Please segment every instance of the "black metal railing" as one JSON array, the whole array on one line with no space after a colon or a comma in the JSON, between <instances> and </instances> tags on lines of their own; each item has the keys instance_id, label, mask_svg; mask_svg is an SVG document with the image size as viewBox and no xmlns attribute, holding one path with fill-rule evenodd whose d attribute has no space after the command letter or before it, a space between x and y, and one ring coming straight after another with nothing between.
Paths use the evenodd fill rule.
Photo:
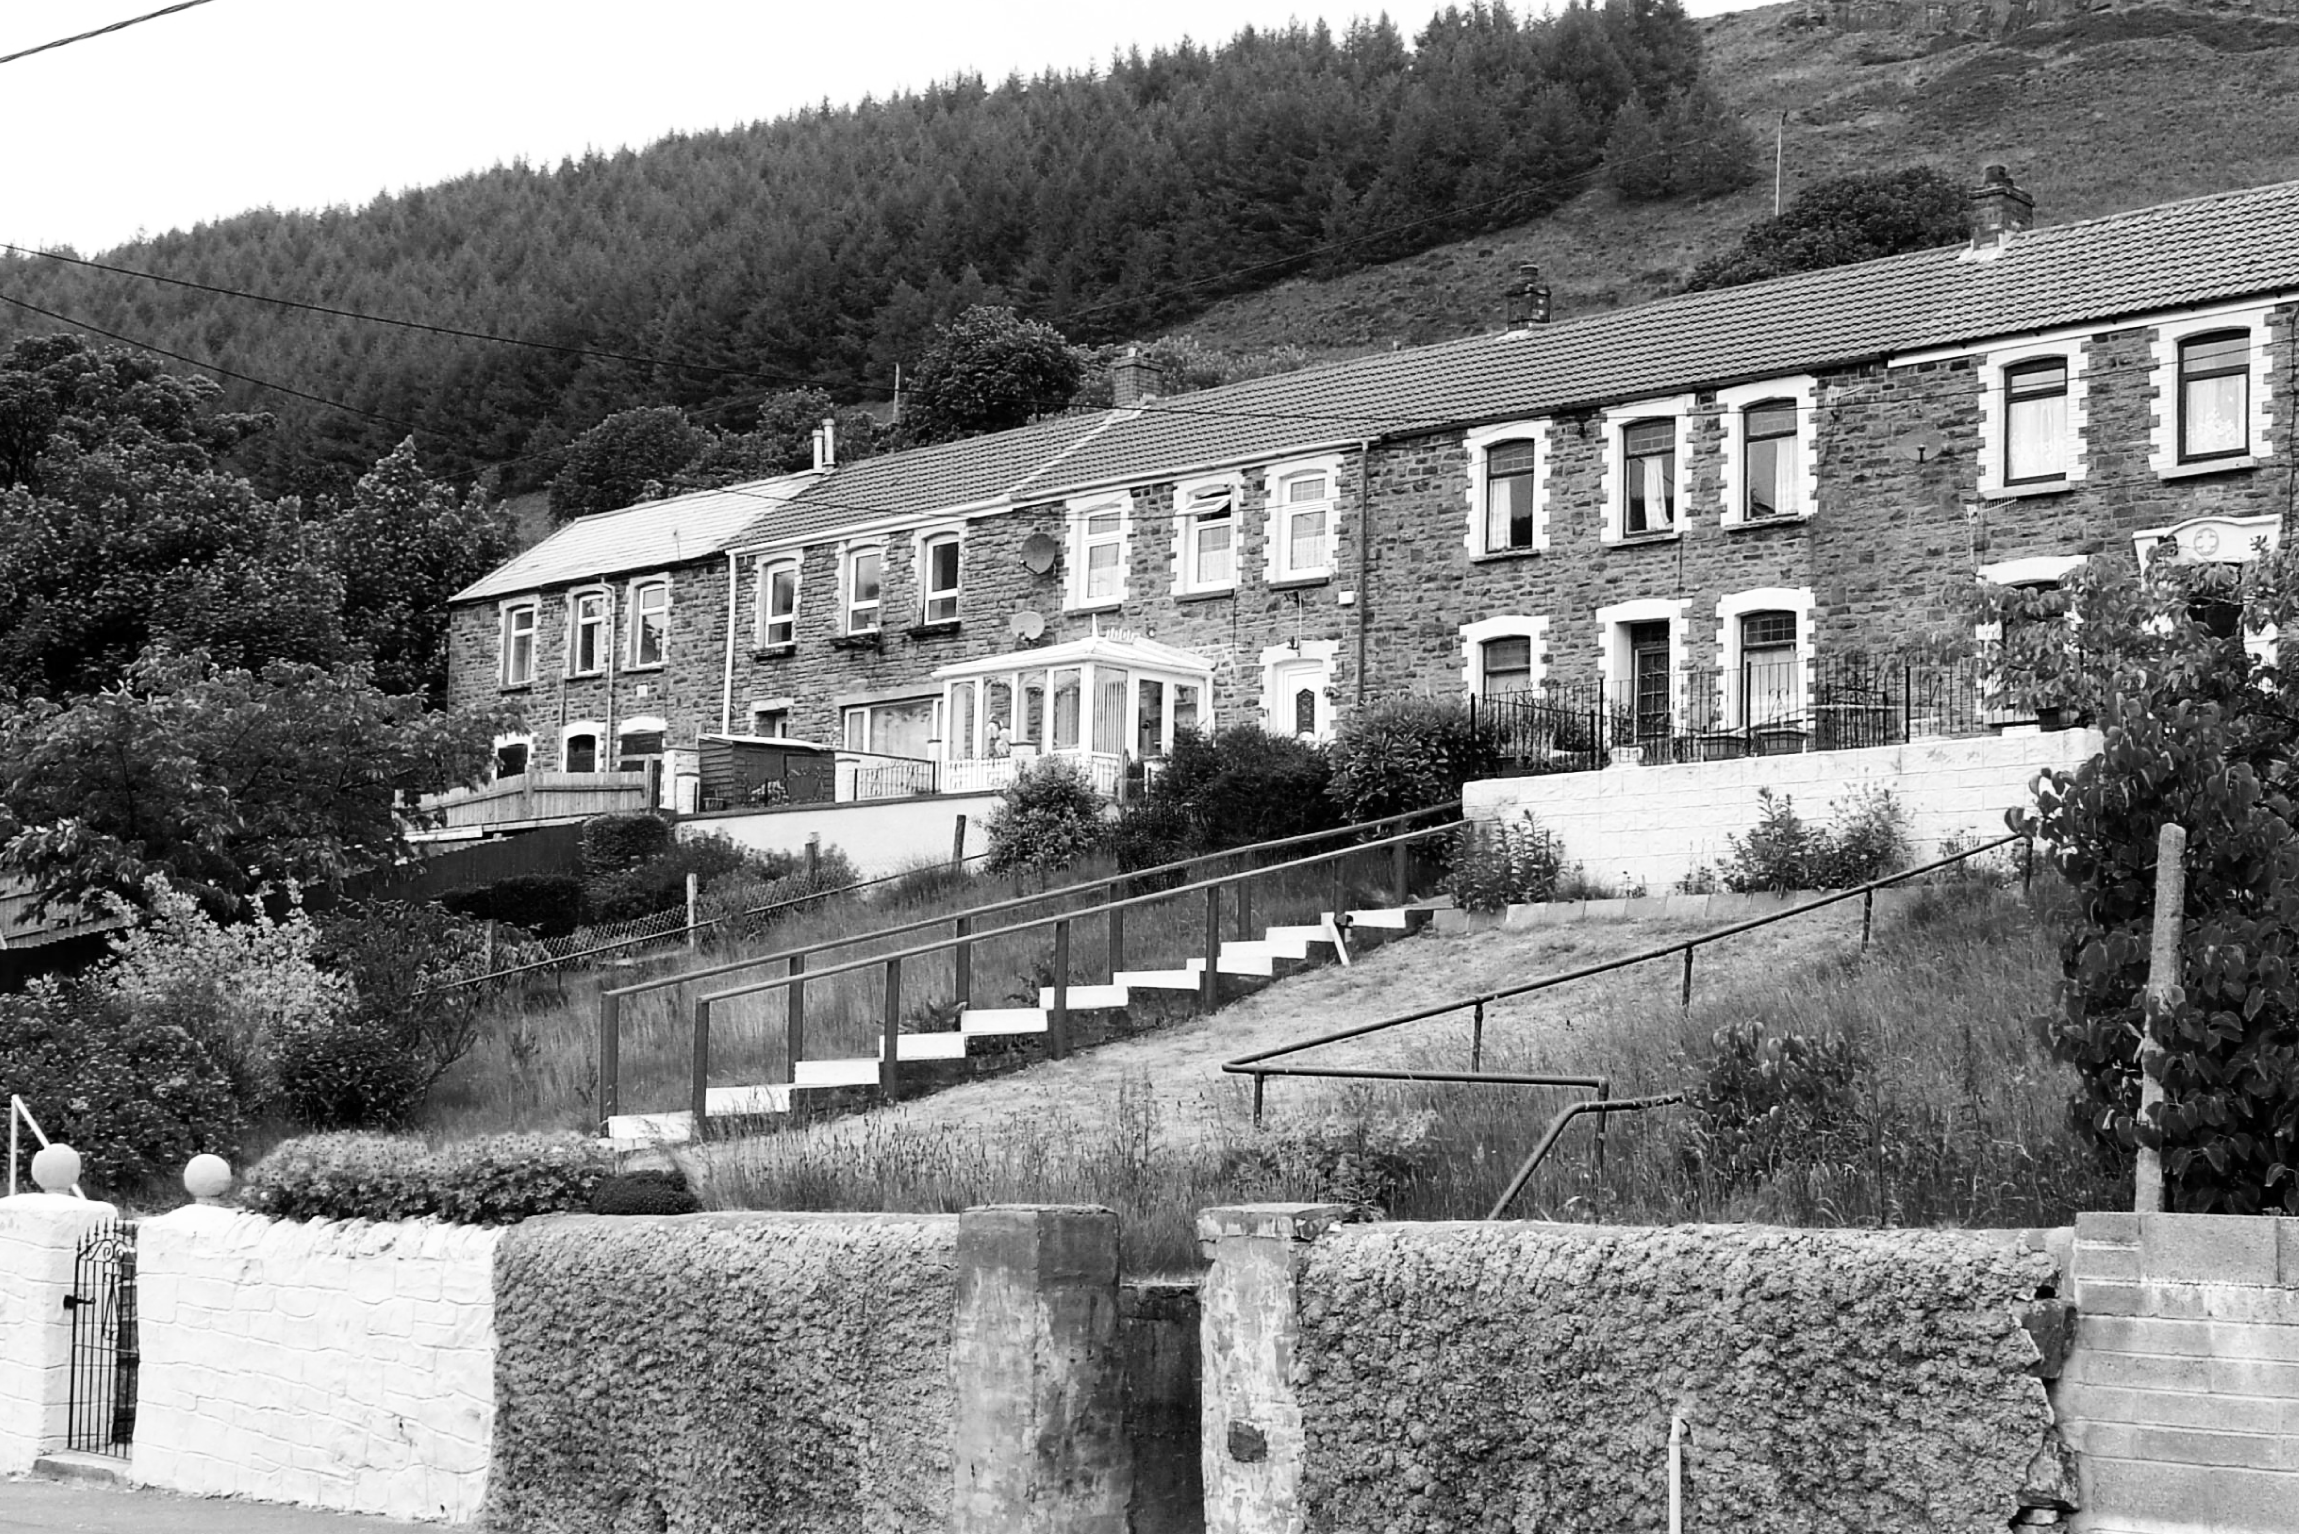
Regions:
<instances>
[{"instance_id":1,"label":"black metal railing","mask_svg":"<svg viewBox=\"0 0 2299 1534\"><path fill-rule=\"evenodd\" d=\"M108 1221L87 1229L76 1248L72 1288L63 1303L71 1318L71 1347L67 1379L66 1448L73 1451L127 1457L135 1423L139 1355L137 1342L135 1225L124 1221Z\"/></svg>"}]
</instances>

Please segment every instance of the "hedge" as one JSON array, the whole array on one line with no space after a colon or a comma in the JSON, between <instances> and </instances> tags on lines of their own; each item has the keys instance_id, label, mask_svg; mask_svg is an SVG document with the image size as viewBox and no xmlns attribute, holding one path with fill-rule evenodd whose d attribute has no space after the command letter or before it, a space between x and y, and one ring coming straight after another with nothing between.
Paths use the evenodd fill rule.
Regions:
<instances>
[{"instance_id":1,"label":"hedge","mask_svg":"<svg viewBox=\"0 0 2299 1534\"><path fill-rule=\"evenodd\" d=\"M508 1134L459 1143L433 1151L416 1137L368 1133L311 1135L282 1142L247 1174L239 1198L245 1209L275 1218L394 1221L430 1217L454 1224L509 1225L533 1216L585 1209L596 1186L613 1172L614 1153L595 1140L579 1135Z\"/></svg>"}]
</instances>

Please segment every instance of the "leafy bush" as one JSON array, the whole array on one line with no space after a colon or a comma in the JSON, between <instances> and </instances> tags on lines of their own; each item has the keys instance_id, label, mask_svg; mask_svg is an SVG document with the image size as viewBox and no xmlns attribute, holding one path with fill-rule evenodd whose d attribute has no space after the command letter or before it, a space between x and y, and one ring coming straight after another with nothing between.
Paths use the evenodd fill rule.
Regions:
<instances>
[{"instance_id":1,"label":"leafy bush","mask_svg":"<svg viewBox=\"0 0 2299 1534\"><path fill-rule=\"evenodd\" d=\"M1513 823L1465 822L1454 831L1449 851L1449 868L1442 886L1462 910L1495 912L1510 904L1554 899L1563 869L1561 845L1555 835L1539 825L1529 810Z\"/></svg>"},{"instance_id":2,"label":"leafy bush","mask_svg":"<svg viewBox=\"0 0 2299 1534\"><path fill-rule=\"evenodd\" d=\"M1691 1062L1695 1078L1687 1097L1686 1155L1694 1170L1724 1188L1759 1185L1790 1165L1826 1165L1852 1158L1857 1139L1860 1085L1867 1063L1853 1041L1845 1037L1809 1037L1793 1033L1768 1036L1761 1021L1718 1029L1706 1058Z\"/></svg>"},{"instance_id":3,"label":"leafy bush","mask_svg":"<svg viewBox=\"0 0 2299 1534\"><path fill-rule=\"evenodd\" d=\"M1363 1217L1378 1217L1394 1205L1402 1187L1436 1148L1435 1113L1425 1110L1403 1113L1358 1111L1334 1113L1323 1119L1280 1124L1227 1151L1226 1170L1247 1196L1303 1198L1347 1205Z\"/></svg>"},{"instance_id":4,"label":"leafy bush","mask_svg":"<svg viewBox=\"0 0 2299 1534\"><path fill-rule=\"evenodd\" d=\"M139 1013L93 986L71 985L43 978L18 995L0 995L0 1061L6 1061L5 1090L22 1096L53 1140L73 1146L83 1156L84 1182L102 1194L122 1194L178 1174L187 1158L204 1151L234 1157L246 1127L230 1075L183 1029L153 1013Z\"/></svg>"},{"instance_id":5,"label":"leafy bush","mask_svg":"<svg viewBox=\"0 0 2299 1534\"><path fill-rule=\"evenodd\" d=\"M1026 867L1044 870L1066 866L1099 850L1108 835L1104 804L1087 777L1067 760L1056 758L1038 762L1020 773L1001 793L984 826L989 845L988 868L995 873Z\"/></svg>"},{"instance_id":6,"label":"leafy bush","mask_svg":"<svg viewBox=\"0 0 2299 1534\"><path fill-rule=\"evenodd\" d=\"M485 961L486 939L482 928L429 903L378 901L345 904L324 916L315 959L350 982L355 994L353 1017L382 1030L417 1064L426 1091L477 1042L481 1011L490 991L485 984L446 987L446 982L477 974Z\"/></svg>"},{"instance_id":7,"label":"leafy bush","mask_svg":"<svg viewBox=\"0 0 2299 1534\"><path fill-rule=\"evenodd\" d=\"M1848 888L1886 875L1905 863L1909 847L1905 810L1887 789L1868 786L1832 804L1834 822L1828 827L1812 827L1794 810L1792 796L1759 788L1760 822L1746 837L1728 836L1729 855L1715 872L1727 889L1741 893L1814 888Z\"/></svg>"},{"instance_id":8,"label":"leafy bush","mask_svg":"<svg viewBox=\"0 0 2299 1534\"><path fill-rule=\"evenodd\" d=\"M1253 724L1234 726L1209 736L1193 730L1177 731L1173 752L1145 793L1121 815L1113 839L1123 867L1146 867L1236 847L1334 828L1344 822L1326 792L1331 774L1322 750L1292 737L1273 735Z\"/></svg>"},{"instance_id":9,"label":"leafy bush","mask_svg":"<svg viewBox=\"0 0 2299 1534\"><path fill-rule=\"evenodd\" d=\"M586 920L587 906L584 882L572 875L552 874L513 875L488 884L463 887L441 895L437 903L450 913L480 921L492 920L545 937L562 937L571 933Z\"/></svg>"},{"instance_id":10,"label":"leafy bush","mask_svg":"<svg viewBox=\"0 0 2299 1534\"><path fill-rule=\"evenodd\" d=\"M659 815L644 812L596 816L583 823L578 863L583 876L594 878L632 868L671 849L675 837L670 823Z\"/></svg>"},{"instance_id":11,"label":"leafy bush","mask_svg":"<svg viewBox=\"0 0 2299 1534\"><path fill-rule=\"evenodd\" d=\"M591 1214L625 1216L650 1215L681 1215L697 1212L702 1208L681 1172L674 1170L650 1169L617 1174L603 1179L594 1189L586 1206Z\"/></svg>"},{"instance_id":12,"label":"leafy bush","mask_svg":"<svg viewBox=\"0 0 2299 1534\"><path fill-rule=\"evenodd\" d=\"M585 1208L595 1187L612 1171L613 1153L595 1141L580 1135L503 1135L465 1142L433 1152L415 1137L351 1133L314 1135L282 1142L246 1175L238 1198L252 1212L282 1219L401 1220L430 1217L453 1223L492 1225Z\"/></svg>"},{"instance_id":13,"label":"leafy bush","mask_svg":"<svg viewBox=\"0 0 2299 1534\"><path fill-rule=\"evenodd\" d=\"M763 854L745 869L716 880L703 891L699 903L700 920L718 923L721 936L754 937L782 918L818 908L819 901L790 905L809 896L830 894L858 883L858 873L837 847L822 848L815 871L810 877L803 857L774 853ZM786 869L770 877L761 869Z\"/></svg>"},{"instance_id":14,"label":"leafy bush","mask_svg":"<svg viewBox=\"0 0 2299 1534\"><path fill-rule=\"evenodd\" d=\"M419 1059L412 1055L386 1021L352 1013L295 1020L280 1025L271 1041L272 1100L300 1125L322 1130L396 1128L409 1124L421 1105L430 1083Z\"/></svg>"},{"instance_id":15,"label":"leafy bush","mask_svg":"<svg viewBox=\"0 0 2299 1534\"><path fill-rule=\"evenodd\" d=\"M1504 762L1499 732L1459 700L1401 696L1359 710L1343 722L1330 749L1331 780L1327 791L1342 807L1350 823L1379 819L1458 800L1465 782L1497 775Z\"/></svg>"}]
</instances>

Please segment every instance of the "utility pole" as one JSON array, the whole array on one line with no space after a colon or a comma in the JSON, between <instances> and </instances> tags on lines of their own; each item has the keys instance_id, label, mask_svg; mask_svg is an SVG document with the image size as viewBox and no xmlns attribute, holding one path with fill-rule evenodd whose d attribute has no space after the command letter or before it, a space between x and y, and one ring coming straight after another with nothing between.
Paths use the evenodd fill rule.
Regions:
<instances>
[{"instance_id":1,"label":"utility pole","mask_svg":"<svg viewBox=\"0 0 2299 1534\"><path fill-rule=\"evenodd\" d=\"M2180 956L2185 885L2184 864L2186 833L2180 825L2168 822L2160 828L2149 971L2143 1002L2143 1030L2139 1054L2141 1071L2139 1121L2159 1123L2163 1093L2159 1063L2169 1019L2181 999ZM2161 1212L2165 1204L2161 1151L2142 1145L2138 1150L2135 1171L2135 1211L2143 1215Z\"/></svg>"}]
</instances>

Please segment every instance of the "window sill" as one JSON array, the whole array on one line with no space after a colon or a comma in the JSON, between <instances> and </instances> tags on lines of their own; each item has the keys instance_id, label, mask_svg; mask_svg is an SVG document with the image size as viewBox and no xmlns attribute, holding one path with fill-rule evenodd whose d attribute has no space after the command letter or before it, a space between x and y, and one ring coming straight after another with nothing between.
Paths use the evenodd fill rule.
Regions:
<instances>
[{"instance_id":1,"label":"window sill","mask_svg":"<svg viewBox=\"0 0 2299 1534\"><path fill-rule=\"evenodd\" d=\"M1623 533L1610 540L1608 547L1625 548L1648 545L1664 545L1680 541L1682 535L1680 529L1661 532Z\"/></svg>"},{"instance_id":2,"label":"window sill","mask_svg":"<svg viewBox=\"0 0 2299 1534\"><path fill-rule=\"evenodd\" d=\"M1806 524L1812 520L1812 512L1806 511L1790 514L1756 518L1743 517L1722 519L1720 525L1728 531L1748 529L1763 529ZM1677 535L1671 534L1660 536L1673 537Z\"/></svg>"},{"instance_id":3,"label":"window sill","mask_svg":"<svg viewBox=\"0 0 2299 1534\"><path fill-rule=\"evenodd\" d=\"M787 658L797 654L798 646L794 641L753 647L754 659L767 660Z\"/></svg>"},{"instance_id":4,"label":"window sill","mask_svg":"<svg viewBox=\"0 0 2299 1534\"><path fill-rule=\"evenodd\" d=\"M1273 591L1300 590L1330 585L1333 579L1331 571L1289 576L1270 580L1266 588Z\"/></svg>"},{"instance_id":5,"label":"window sill","mask_svg":"<svg viewBox=\"0 0 2299 1534\"><path fill-rule=\"evenodd\" d=\"M1122 595L1113 597L1065 603L1064 613L1112 612L1122 609L1125 599Z\"/></svg>"},{"instance_id":6,"label":"window sill","mask_svg":"<svg viewBox=\"0 0 2299 1534\"><path fill-rule=\"evenodd\" d=\"M830 636L829 645L833 650L848 651L866 650L875 652L883 650L883 633L879 629L862 632Z\"/></svg>"},{"instance_id":7,"label":"window sill","mask_svg":"<svg viewBox=\"0 0 2299 1534\"><path fill-rule=\"evenodd\" d=\"M1503 563L1534 558L1546 551L1540 546L1483 551L1471 555L1471 563Z\"/></svg>"},{"instance_id":8,"label":"window sill","mask_svg":"<svg viewBox=\"0 0 2299 1534\"><path fill-rule=\"evenodd\" d=\"M1232 598L1236 595L1236 587L1233 585L1178 592L1174 596L1175 601L1181 603L1204 602Z\"/></svg>"},{"instance_id":9,"label":"window sill","mask_svg":"<svg viewBox=\"0 0 2299 1534\"><path fill-rule=\"evenodd\" d=\"M905 630L907 637L914 639L924 639L955 636L961 632L961 622L955 618L914 624Z\"/></svg>"},{"instance_id":10,"label":"window sill","mask_svg":"<svg viewBox=\"0 0 2299 1534\"><path fill-rule=\"evenodd\" d=\"M2158 479L2168 480L2189 478L2249 470L2259 466L2260 459L2253 455L2181 463L2158 469Z\"/></svg>"},{"instance_id":11,"label":"window sill","mask_svg":"<svg viewBox=\"0 0 2299 1534\"><path fill-rule=\"evenodd\" d=\"M585 671L575 671L563 673L562 680L569 682L582 682L602 679L605 675L603 668Z\"/></svg>"},{"instance_id":12,"label":"window sill","mask_svg":"<svg viewBox=\"0 0 2299 1534\"><path fill-rule=\"evenodd\" d=\"M535 683L531 681L525 682L515 682L499 683L499 691L507 693L521 693L533 691Z\"/></svg>"},{"instance_id":13,"label":"window sill","mask_svg":"<svg viewBox=\"0 0 2299 1534\"><path fill-rule=\"evenodd\" d=\"M1983 501L2011 500L2046 497L2068 494L2080 488L2081 481L2070 479L2054 480L1983 488L1979 493Z\"/></svg>"},{"instance_id":14,"label":"window sill","mask_svg":"<svg viewBox=\"0 0 2299 1534\"><path fill-rule=\"evenodd\" d=\"M623 674L660 672L666 669L667 662L655 662L643 664L630 664L623 668Z\"/></svg>"}]
</instances>

